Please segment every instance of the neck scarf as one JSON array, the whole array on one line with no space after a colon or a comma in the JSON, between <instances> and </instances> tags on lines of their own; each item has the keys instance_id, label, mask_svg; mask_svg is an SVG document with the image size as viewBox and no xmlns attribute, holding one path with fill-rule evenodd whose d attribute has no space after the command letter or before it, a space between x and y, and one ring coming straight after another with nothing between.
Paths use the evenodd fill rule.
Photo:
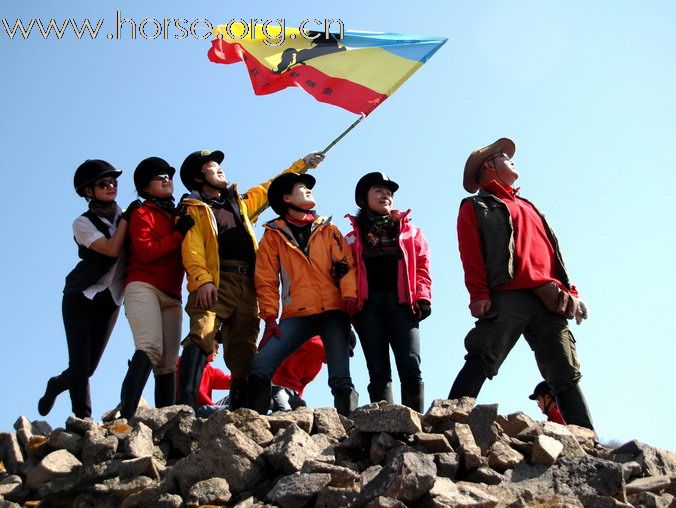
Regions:
<instances>
[{"instance_id":1,"label":"neck scarf","mask_svg":"<svg viewBox=\"0 0 676 508\"><path fill-rule=\"evenodd\" d=\"M145 200L157 205L160 208L166 211L171 212L175 211L175 205L173 196L165 197L162 198L154 196L148 195Z\"/></svg>"},{"instance_id":2,"label":"neck scarf","mask_svg":"<svg viewBox=\"0 0 676 508\"><path fill-rule=\"evenodd\" d=\"M112 223L115 217L117 210L117 205L116 201L106 202L93 199L89 201L88 209L100 217L104 218L108 220Z\"/></svg>"}]
</instances>

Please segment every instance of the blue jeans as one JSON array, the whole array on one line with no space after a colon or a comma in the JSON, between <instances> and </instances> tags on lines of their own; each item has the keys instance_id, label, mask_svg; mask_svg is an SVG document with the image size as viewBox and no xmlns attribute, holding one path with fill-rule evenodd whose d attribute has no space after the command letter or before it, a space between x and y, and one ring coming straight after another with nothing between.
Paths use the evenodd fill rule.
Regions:
<instances>
[{"instance_id":1,"label":"blue jeans","mask_svg":"<svg viewBox=\"0 0 676 508\"><path fill-rule=\"evenodd\" d=\"M365 357L369 373L370 384L379 387L392 382L389 349L391 345L395 360L401 384L416 383L422 380L420 365L420 349L419 322L408 306L399 304L398 297L396 291L381 292L372 290L360 313L354 317L354 323Z\"/></svg>"},{"instance_id":2,"label":"blue jeans","mask_svg":"<svg viewBox=\"0 0 676 508\"><path fill-rule=\"evenodd\" d=\"M328 377L328 383L334 395L341 390L354 388L350 375L349 364L349 321L347 315L341 311L328 311L323 313L300 317L293 317L282 319L279 324L281 337L272 337L263 348L259 351L252 364L250 376L258 376L270 379L281 363L309 339L317 335L321 337L327 357Z\"/></svg>"}]
</instances>

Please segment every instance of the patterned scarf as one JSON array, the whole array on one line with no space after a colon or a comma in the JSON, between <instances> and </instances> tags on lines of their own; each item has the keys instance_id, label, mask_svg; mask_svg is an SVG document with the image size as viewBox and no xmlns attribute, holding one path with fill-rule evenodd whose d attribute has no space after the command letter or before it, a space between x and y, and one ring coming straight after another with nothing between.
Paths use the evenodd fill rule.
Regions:
<instances>
[{"instance_id":1,"label":"patterned scarf","mask_svg":"<svg viewBox=\"0 0 676 508\"><path fill-rule=\"evenodd\" d=\"M171 212L175 211L175 204L173 196L167 197L162 198L150 195L147 195L146 200L156 205L160 208L166 211Z\"/></svg>"},{"instance_id":2,"label":"patterned scarf","mask_svg":"<svg viewBox=\"0 0 676 508\"><path fill-rule=\"evenodd\" d=\"M384 247L394 244L396 247L396 239L399 233L400 223L400 215L398 211L393 211L387 215L377 215L370 212L366 212L362 225L362 233L366 248Z\"/></svg>"},{"instance_id":3,"label":"patterned scarf","mask_svg":"<svg viewBox=\"0 0 676 508\"><path fill-rule=\"evenodd\" d=\"M117 210L117 205L116 201L107 202L101 201L95 199L91 199L88 206L89 210L98 216L104 218L108 220L112 223L114 221Z\"/></svg>"}]
</instances>

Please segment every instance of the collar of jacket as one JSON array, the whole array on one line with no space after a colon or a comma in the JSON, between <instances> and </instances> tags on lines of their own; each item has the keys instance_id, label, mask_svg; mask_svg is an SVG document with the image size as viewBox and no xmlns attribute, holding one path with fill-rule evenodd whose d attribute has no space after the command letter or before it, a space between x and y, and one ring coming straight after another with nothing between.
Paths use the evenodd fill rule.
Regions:
<instances>
[{"instance_id":1,"label":"collar of jacket","mask_svg":"<svg viewBox=\"0 0 676 508\"><path fill-rule=\"evenodd\" d=\"M400 222L402 226L411 221L409 216L412 210L413 209L409 209L403 212L396 210L391 210L394 212L399 212L400 216ZM357 221L357 217L352 215L348 213L344 217L349 220L354 229L358 230L359 226Z\"/></svg>"},{"instance_id":2,"label":"collar of jacket","mask_svg":"<svg viewBox=\"0 0 676 508\"><path fill-rule=\"evenodd\" d=\"M300 248L286 222L279 217L264 224L262 228L278 232L284 236L288 242L299 248ZM310 236L308 240L308 244L313 235L320 229L330 224L332 219L332 217L317 216L312 223Z\"/></svg>"}]
</instances>

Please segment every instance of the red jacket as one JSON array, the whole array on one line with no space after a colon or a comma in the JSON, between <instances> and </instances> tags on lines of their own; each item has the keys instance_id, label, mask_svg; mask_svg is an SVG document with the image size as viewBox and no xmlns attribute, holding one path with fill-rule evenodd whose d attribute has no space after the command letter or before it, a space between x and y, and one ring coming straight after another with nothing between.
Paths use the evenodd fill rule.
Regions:
<instances>
[{"instance_id":1,"label":"red jacket","mask_svg":"<svg viewBox=\"0 0 676 508\"><path fill-rule=\"evenodd\" d=\"M554 249L547 235L542 219L532 205L517 195L518 189L511 189L501 184L495 179L481 187L505 203L509 211L514 231L514 276L511 281L494 289L509 290L532 288L553 280L563 289L570 292L574 296L578 296L577 291L573 285L569 290L556 276L556 259ZM458 238L460 254L465 274L465 283L470 295L470 301L491 300L484 261L483 246L478 226L476 211L469 200L461 205L457 223Z\"/></svg>"},{"instance_id":2,"label":"red jacket","mask_svg":"<svg viewBox=\"0 0 676 508\"><path fill-rule=\"evenodd\" d=\"M564 425L566 424L564 420L556 403L552 402L550 405L549 411L547 412L548 420L549 421L557 423Z\"/></svg>"},{"instance_id":3,"label":"red jacket","mask_svg":"<svg viewBox=\"0 0 676 508\"><path fill-rule=\"evenodd\" d=\"M128 263L125 285L133 281L141 281L152 285L169 295L180 299L184 270L181 259L181 243L184 235L174 228L175 215L163 210L152 202L145 201L142 206L132 213L127 235L130 242L130 255Z\"/></svg>"},{"instance_id":4,"label":"red jacket","mask_svg":"<svg viewBox=\"0 0 676 508\"><path fill-rule=\"evenodd\" d=\"M298 393L302 397L305 388L317 375L326 361L326 356L322 340L319 336L315 336L307 341L278 367L272 378L272 382L277 385L290 389Z\"/></svg>"},{"instance_id":5,"label":"red jacket","mask_svg":"<svg viewBox=\"0 0 676 508\"><path fill-rule=\"evenodd\" d=\"M421 299L431 301L430 250L421 230L410 222L409 211L401 213L400 221L400 232L398 236L399 246L404 256L399 264L397 287L398 291L399 303L413 307L414 303ZM349 214L345 216L352 222L353 230L346 237L347 242L351 245L357 268L357 294L359 310L368 298L368 284L365 264L363 258L363 247L361 233L355 217Z\"/></svg>"},{"instance_id":6,"label":"red jacket","mask_svg":"<svg viewBox=\"0 0 676 508\"><path fill-rule=\"evenodd\" d=\"M219 369L213 366L211 362L207 362L204 368L200 385L196 398L196 405L216 405L212 398L212 392L214 389L229 390L231 386L231 375L225 373ZM176 373L177 387L177 399L178 397L178 385L180 381L181 367L181 358L178 359Z\"/></svg>"}]
</instances>

